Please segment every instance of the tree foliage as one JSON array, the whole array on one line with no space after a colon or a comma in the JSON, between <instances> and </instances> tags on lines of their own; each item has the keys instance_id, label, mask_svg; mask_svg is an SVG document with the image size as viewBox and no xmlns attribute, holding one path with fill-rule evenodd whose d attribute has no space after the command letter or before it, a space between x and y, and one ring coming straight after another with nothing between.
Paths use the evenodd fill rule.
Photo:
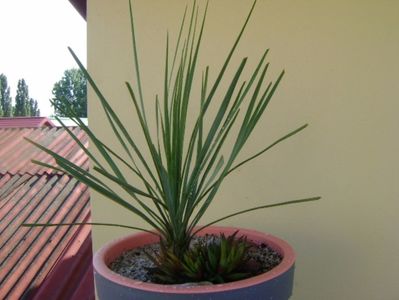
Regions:
<instances>
[{"instance_id":1,"label":"tree foliage","mask_svg":"<svg viewBox=\"0 0 399 300\"><path fill-rule=\"evenodd\" d=\"M12 115L12 100L10 94L10 88L8 85L7 77L3 74L0 74L0 116L9 117L13 116Z\"/></svg>"},{"instance_id":2,"label":"tree foliage","mask_svg":"<svg viewBox=\"0 0 399 300\"><path fill-rule=\"evenodd\" d=\"M2 100L2 96L0 92L0 117L4 116L3 115L3 113L2 102L1 104Z\"/></svg>"},{"instance_id":3,"label":"tree foliage","mask_svg":"<svg viewBox=\"0 0 399 300\"><path fill-rule=\"evenodd\" d=\"M29 115L32 116L40 116L40 109L38 107L38 102L35 100L31 98L30 97L29 104Z\"/></svg>"},{"instance_id":4,"label":"tree foliage","mask_svg":"<svg viewBox=\"0 0 399 300\"><path fill-rule=\"evenodd\" d=\"M66 105L73 109L79 117L87 117L87 99L86 80L84 75L82 71L78 69L70 69L65 71L63 76L61 80L55 83L52 92L54 97L52 99L55 110L55 114L59 116L64 116L63 111L65 111Z\"/></svg>"},{"instance_id":5,"label":"tree foliage","mask_svg":"<svg viewBox=\"0 0 399 300\"><path fill-rule=\"evenodd\" d=\"M24 79L20 79L18 82L16 95L15 100L14 116L28 116L29 104L29 96L28 87Z\"/></svg>"},{"instance_id":6,"label":"tree foliage","mask_svg":"<svg viewBox=\"0 0 399 300\"><path fill-rule=\"evenodd\" d=\"M17 91L15 99L14 116L39 116L40 114L40 110L38 109L38 105L37 101L29 97L29 91L28 86L23 78L18 81Z\"/></svg>"}]
</instances>

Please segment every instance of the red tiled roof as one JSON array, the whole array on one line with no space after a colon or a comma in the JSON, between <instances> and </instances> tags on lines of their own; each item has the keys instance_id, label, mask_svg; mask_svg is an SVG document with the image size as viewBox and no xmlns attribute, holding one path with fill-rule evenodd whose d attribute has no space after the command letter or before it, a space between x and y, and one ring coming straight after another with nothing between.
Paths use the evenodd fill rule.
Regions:
<instances>
[{"instance_id":1,"label":"red tiled roof","mask_svg":"<svg viewBox=\"0 0 399 300\"><path fill-rule=\"evenodd\" d=\"M55 126L51 120L45 117L0 117L0 128L27 128L44 127L46 126L53 127Z\"/></svg>"},{"instance_id":2,"label":"red tiled roof","mask_svg":"<svg viewBox=\"0 0 399 300\"><path fill-rule=\"evenodd\" d=\"M54 160L48 155L25 140L24 136L58 153L71 161L88 169L88 158L82 150L75 143L66 131L62 128L45 128L0 129L0 174L10 173L11 174L27 174L31 175L48 173L46 174L51 174L53 170L31 163L32 159L41 161L46 163L53 164ZM83 144L88 145L88 140L83 130L76 127L70 129L76 134Z\"/></svg>"},{"instance_id":3,"label":"red tiled roof","mask_svg":"<svg viewBox=\"0 0 399 300\"><path fill-rule=\"evenodd\" d=\"M29 160L33 158L50 162L50 158L22 138L26 136L53 149L61 152L71 160L87 168L89 160L62 128L6 129L0 129L0 289L0 299L94 299L94 289L91 260L92 256L90 226L37 227L33 228L21 227L21 223L51 223L90 222L90 214L89 195L87 187L66 174L52 172L46 168L34 165ZM87 139L82 130L75 128L71 128L79 137L82 143L87 144Z\"/></svg>"}]
</instances>

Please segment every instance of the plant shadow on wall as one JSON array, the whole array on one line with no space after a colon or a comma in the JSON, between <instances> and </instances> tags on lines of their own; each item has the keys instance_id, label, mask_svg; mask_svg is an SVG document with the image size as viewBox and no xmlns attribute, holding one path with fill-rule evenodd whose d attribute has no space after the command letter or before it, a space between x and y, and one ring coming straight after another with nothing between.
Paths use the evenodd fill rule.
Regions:
<instances>
[{"instance_id":1,"label":"plant shadow on wall","mask_svg":"<svg viewBox=\"0 0 399 300\"><path fill-rule=\"evenodd\" d=\"M132 6L129 1L132 45L135 80L125 84L144 138L145 144L138 144L134 136L129 133L137 128L127 128L130 124L121 120L99 88L73 51L69 49L96 95L123 153L117 153L115 146L100 140L67 105L57 107L85 131L90 139L90 145L97 151L86 149L68 127L62 125L92 160L92 171L88 172L40 144L29 141L55 158L56 166L35 160L37 164L70 174L91 188L145 221L151 229L119 224L89 223L95 225L120 226L143 231L159 236L162 250L154 260L164 262L158 266L164 276L169 273L168 266L177 262L186 262L189 268L198 262L190 251L190 243L201 230L226 219L255 210L318 200L320 196L262 205L235 212L203 225L199 223L214 199L225 178L240 167L258 157L273 147L305 129L307 124L298 127L246 159L238 160L239 155L265 111L284 75L283 70L274 82L266 82L266 75L269 65L266 61L268 50L264 51L248 78L241 78L249 58L243 58L237 66L231 66L231 61L255 7L255 0L244 23L214 80L210 81L210 66L198 73L197 66L206 20L208 3L201 14L196 2L184 13L173 51L167 34L165 52L165 65L162 71L164 75L162 95L155 95L154 99L144 99L141 78L139 54L137 48ZM246 240L231 236L226 238L238 253L247 251ZM148 118L145 107L150 104L155 106L155 116ZM57 226L74 224L24 224L28 226ZM199 95L193 96L196 84L199 88ZM232 78L227 78L226 72L232 72ZM195 113L194 123L188 122ZM135 182L127 179L133 177L137 178ZM223 91L220 87L228 85ZM227 246L225 241L219 244ZM128 170L129 175L121 170Z\"/></svg>"}]
</instances>

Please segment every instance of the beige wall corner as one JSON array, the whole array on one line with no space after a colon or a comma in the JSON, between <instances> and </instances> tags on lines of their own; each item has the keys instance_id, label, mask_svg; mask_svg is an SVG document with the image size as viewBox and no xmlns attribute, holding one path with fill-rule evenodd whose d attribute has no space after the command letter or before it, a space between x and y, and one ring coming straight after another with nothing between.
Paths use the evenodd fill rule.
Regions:
<instances>
[{"instance_id":1,"label":"beige wall corner","mask_svg":"<svg viewBox=\"0 0 399 300\"><path fill-rule=\"evenodd\" d=\"M260 126L249 143L245 153L251 154L272 142L280 136L305 123L311 124L305 131L241 170L229 178L204 221L247 207L320 194L324 198L316 203L260 211L232 219L222 224L254 228L280 236L293 245L297 253L297 265L293 300L383 299L392 300L397 299L397 278L399 267L398 213L399 209L399 138L399 91L397 82L399 77L399 1L367 1L265 0L258 2L257 8L235 60L235 66L242 56L250 56L253 65L265 48L270 48L271 80L283 67L287 73ZM129 98L124 82L134 80L132 63L128 13L128 1L88 0L88 62L89 70L116 110L131 127L132 132L137 125L133 110L128 108ZM135 0L134 5L146 100L153 103L155 93L162 93L162 81L166 27L175 37L185 1ZM243 20L252 1L218 0L210 3L201 63L210 64L214 75ZM140 226L144 224L98 195L92 194L93 221L114 222ZM89 92L89 111L90 125L104 139L111 142L114 138L94 94ZM94 228L95 249L106 241L128 232L107 228Z\"/></svg>"}]
</instances>

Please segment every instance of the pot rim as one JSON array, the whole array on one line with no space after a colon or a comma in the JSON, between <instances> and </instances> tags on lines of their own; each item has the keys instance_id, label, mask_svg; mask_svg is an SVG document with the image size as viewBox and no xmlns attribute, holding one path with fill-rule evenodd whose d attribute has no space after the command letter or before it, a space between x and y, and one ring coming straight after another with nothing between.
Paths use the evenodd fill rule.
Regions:
<instances>
[{"instance_id":1,"label":"pot rim","mask_svg":"<svg viewBox=\"0 0 399 300\"><path fill-rule=\"evenodd\" d=\"M295 254L293 248L285 241L273 235L250 229L244 229L235 227L211 226L201 230L200 234L217 234L222 233L229 235L238 230L238 237L243 235L247 236L248 240L259 244L263 242L283 256L281 263L268 272L264 273L245 279L228 283L196 286L172 285L160 284L144 282L125 277L112 271L107 265L110 262L123 252L146 244L153 243L158 241L158 236L145 232L135 233L112 241L106 244L95 253L93 260L94 271L109 280L130 288L163 293L186 294L184 293L199 294L213 292L219 292L250 287L273 279L286 272L294 266L295 260Z\"/></svg>"}]
</instances>

